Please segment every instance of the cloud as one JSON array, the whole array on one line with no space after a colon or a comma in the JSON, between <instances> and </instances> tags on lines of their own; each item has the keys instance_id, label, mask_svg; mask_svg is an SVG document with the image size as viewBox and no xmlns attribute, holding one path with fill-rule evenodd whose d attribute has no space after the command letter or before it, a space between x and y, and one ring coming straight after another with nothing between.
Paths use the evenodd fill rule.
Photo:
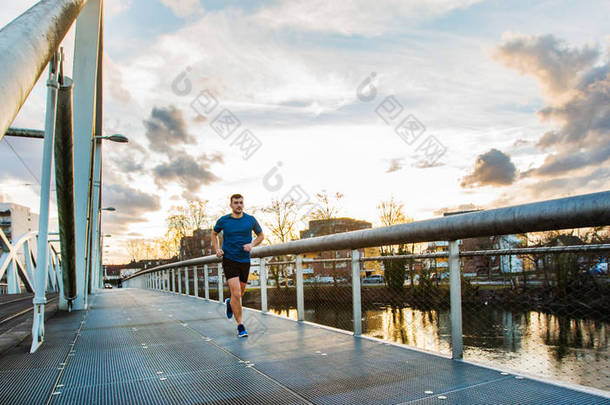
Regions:
<instances>
[{"instance_id":1,"label":"cloud","mask_svg":"<svg viewBox=\"0 0 610 405\"><path fill-rule=\"evenodd\" d=\"M391 159L389 168L386 171L386 173L391 173L399 170L403 168L403 160L405 159L399 158L393 158L395 159Z\"/></svg>"},{"instance_id":2,"label":"cloud","mask_svg":"<svg viewBox=\"0 0 610 405\"><path fill-rule=\"evenodd\" d=\"M516 177L517 171L515 166L508 155L496 149L491 150L478 156L472 173L464 177L461 184L462 187L474 187L490 185L497 186L502 186L512 184Z\"/></svg>"},{"instance_id":3,"label":"cloud","mask_svg":"<svg viewBox=\"0 0 610 405\"><path fill-rule=\"evenodd\" d=\"M534 75L548 91L546 98L547 105L537 113L543 121L555 122L560 125L557 129L549 131L542 135L537 144L538 149L549 152L541 166L523 173L523 176L551 177L565 175L573 175L575 171L593 170L610 160L610 89L610 66L607 60L603 65L594 65L600 56L598 50L587 46L580 48L569 48L561 41L551 35L538 36L515 37L498 48L497 55L507 66L517 69L522 73ZM579 173L580 178L586 178L585 173Z\"/></svg>"},{"instance_id":4,"label":"cloud","mask_svg":"<svg viewBox=\"0 0 610 405\"><path fill-rule=\"evenodd\" d=\"M217 162L222 163L223 159L221 154L216 154L209 156L204 154L196 159L189 155L181 152L170 160L170 162L157 165L153 170L156 184L160 187L163 188L167 182L176 181L188 191L191 195L197 191L203 185L207 185L220 180L210 169L210 165Z\"/></svg>"},{"instance_id":5,"label":"cloud","mask_svg":"<svg viewBox=\"0 0 610 405\"><path fill-rule=\"evenodd\" d=\"M372 36L378 36L395 29L404 28L405 24L414 24L425 21L459 8L465 8L480 1L478 0L379 0L374 3L366 0L327 1L323 0L283 0L270 7L259 10L254 19L261 24L272 28L332 33L336 33L347 36L357 35Z\"/></svg>"},{"instance_id":6,"label":"cloud","mask_svg":"<svg viewBox=\"0 0 610 405\"><path fill-rule=\"evenodd\" d=\"M110 18L122 13L126 11L132 6L133 0L104 0L104 14L105 18Z\"/></svg>"},{"instance_id":7,"label":"cloud","mask_svg":"<svg viewBox=\"0 0 610 405\"><path fill-rule=\"evenodd\" d=\"M181 111L172 106L165 108L153 107L150 118L143 121L146 131L145 135L150 144L150 149L157 152L165 153L169 155L179 146L186 144L195 144L195 138L187 133L187 127Z\"/></svg>"},{"instance_id":8,"label":"cloud","mask_svg":"<svg viewBox=\"0 0 610 405\"><path fill-rule=\"evenodd\" d=\"M119 68L105 51L104 53L103 61L104 77L104 88L105 92L109 92L112 97L118 101L126 104L132 100L131 93L125 87L123 83L123 78L121 70Z\"/></svg>"},{"instance_id":9,"label":"cloud","mask_svg":"<svg viewBox=\"0 0 610 405\"><path fill-rule=\"evenodd\" d=\"M199 0L160 0L163 4L172 10L172 11L177 17L184 18L191 16L199 11L202 11L202 7L200 5Z\"/></svg>"},{"instance_id":10,"label":"cloud","mask_svg":"<svg viewBox=\"0 0 610 405\"><path fill-rule=\"evenodd\" d=\"M569 48L560 40L552 35L543 35L539 36L514 36L509 39L497 49L495 56L508 67L518 70L521 74L530 74L537 78L544 88L552 95L560 94L573 88L578 73L588 68L596 61L599 56L597 49L586 46L580 49Z\"/></svg>"},{"instance_id":11,"label":"cloud","mask_svg":"<svg viewBox=\"0 0 610 405\"><path fill-rule=\"evenodd\" d=\"M120 233L126 232L130 223L135 223L148 221L143 216L150 212L158 211L161 207L159 196L147 193L123 184L104 184L102 192L103 206L112 206L117 210L104 216L103 220L105 229L107 229L111 232Z\"/></svg>"}]
</instances>

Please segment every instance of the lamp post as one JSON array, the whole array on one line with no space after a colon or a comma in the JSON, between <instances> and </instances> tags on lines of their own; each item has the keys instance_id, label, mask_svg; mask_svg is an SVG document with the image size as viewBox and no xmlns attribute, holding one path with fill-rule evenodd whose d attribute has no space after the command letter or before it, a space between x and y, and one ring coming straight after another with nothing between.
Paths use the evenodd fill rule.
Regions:
<instances>
[{"instance_id":1,"label":"lamp post","mask_svg":"<svg viewBox=\"0 0 610 405\"><path fill-rule=\"evenodd\" d=\"M89 220L88 245L89 251L87 263L85 286L86 286L85 295L86 298L91 289L102 288L101 281L101 259L102 253L100 248L101 244L100 240L101 226L101 203L102 159L102 141L106 140L119 143L128 143L128 138L121 134L113 134L111 135L95 135L92 139L92 173L90 195L91 196L89 209L90 215ZM105 211L114 211L115 207L106 207ZM91 281L88 280L91 276Z\"/></svg>"}]
</instances>

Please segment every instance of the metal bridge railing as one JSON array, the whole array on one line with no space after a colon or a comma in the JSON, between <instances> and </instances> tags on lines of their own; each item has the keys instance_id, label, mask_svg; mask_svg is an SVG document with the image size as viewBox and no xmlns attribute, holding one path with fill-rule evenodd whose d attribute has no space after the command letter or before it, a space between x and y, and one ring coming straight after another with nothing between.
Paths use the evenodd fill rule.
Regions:
<instances>
[{"instance_id":1,"label":"metal bridge railing","mask_svg":"<svg viewBox=\"0 0 610 405\"><path fill-rule=\"evenodd\" d=\"M462 260L477 256L498 256L532 254L570 254L576 252L606 252L610 250L610 244L549 247L536 247L469 251L460 251L460 240L465 238L610 225L610 191L485 211L469 213L393 226L330 235L252 249L252 257L261 259L256 267L260 286L252 295L257 297L254 304L243 303L267 313L271 302L274 308L290 308L285 313L298 321L305 321L305 311L311 311L311 305L325 305L327 316L341 318L339 325L336 319L313 318L315 322L350 330L357 336L367 332L368 325L363 325L362 311L377 305L379 300L389 300L390 304L401 305L406 301L424 307L440 306L449 310L450 340L447 344L452 359L462 359L464 351L463 299L471 306L470 296L477 288L472 286L462 273ZM223 302L222 275L222 266L217 256L205 256L140 271L125 279L125 287L149 288L181 294L197 291L197 296ZM405 283L410 289L400 296L389 290L371 288L362 277L364 262L381 261L389 265L389 261L425 259L435 261L445 259L448 279L431 279L431 270L421 271ZM448 240L448 250L444 252L387 256L363 257L361 248L435 241ZM311 276L304 280L304 268L315 262L336 266L332 288L322 283L311 283ZM269 289L270 266L291 266L293 284L282 289ZM349 256L333 259L304 259L304 253L328 251L350 250ZM522 274L503 275L506 284L502 280L491 282L499 286L510 285ZM270 259L280 256L285 259L274 261ZM424 285L432 286L428 290L418 287ZM212 267L216 267L214 273L208 273ZM344 320L351 319L351 326ZM210 281L214 276L214 287Z\"/></svg>"}]
</instances>

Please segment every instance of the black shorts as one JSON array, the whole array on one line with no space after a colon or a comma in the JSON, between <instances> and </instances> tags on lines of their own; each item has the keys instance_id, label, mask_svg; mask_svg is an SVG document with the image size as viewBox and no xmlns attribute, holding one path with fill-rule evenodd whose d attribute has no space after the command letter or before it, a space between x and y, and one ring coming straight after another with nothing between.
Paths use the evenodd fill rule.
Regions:
<instances>
[{"instance_id":1,"label":"black shorts","mask_svg":"<svg viewBox=\"0 0 610 405\"><path fill-rule=\"evenodd\" d=\"M249 275L250 266L250 262L239 262L228 259L223 257L222 261L223 273L225 274L225 278L228 280L235 277L239 277L240 281L244 283L247 283Z\"/></svg>"}]
</instances>

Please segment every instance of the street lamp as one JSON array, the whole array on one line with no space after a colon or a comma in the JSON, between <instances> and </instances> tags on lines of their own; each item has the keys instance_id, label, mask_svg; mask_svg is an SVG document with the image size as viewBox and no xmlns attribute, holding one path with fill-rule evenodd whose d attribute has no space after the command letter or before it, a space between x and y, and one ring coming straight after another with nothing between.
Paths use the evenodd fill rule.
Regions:
<instances>
[{"instance_id":1,"label":"street lamp","mask_svg":"<svg viewBox=\"0 0 610 405\"><path fill-rule=\"evenodd\" d=\"M101 210L108 211L116 211L116 208L112 207L103 207L105 208L101 208Z\"/></svg>"},{"instance_id":2,"label":"street lamp","mask_svg":"<svg viewBox=\"0 0 610 405\"><path fill-rule=\"evenodd\" d=\"M125 136L121 134L115 134L106 136L98 135L94 136L95 139L108 140L115 142L121 143L125 143L129 142L128 138Z\"/></svg>"}]
</instances>

